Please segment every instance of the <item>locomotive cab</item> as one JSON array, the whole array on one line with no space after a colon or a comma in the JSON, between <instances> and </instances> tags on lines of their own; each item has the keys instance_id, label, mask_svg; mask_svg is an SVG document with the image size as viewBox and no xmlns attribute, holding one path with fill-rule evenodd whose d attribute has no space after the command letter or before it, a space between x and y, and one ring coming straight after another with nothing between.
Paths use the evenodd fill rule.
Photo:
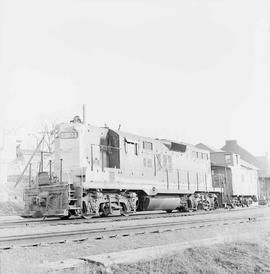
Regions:
<instances>
[{"instance_id":1,"label":"locomotive cab","mask_svg":"<svg viewBox=\"0 0 270 274\"><path fill-rule=\"evenodd\" d=\"M107 131L103 133L100 139L100 148L102 160L103 167L120 169L120 152L119 139L119 135L114 131L110 129L107 129Z\"/></svg>"}]
</instances>

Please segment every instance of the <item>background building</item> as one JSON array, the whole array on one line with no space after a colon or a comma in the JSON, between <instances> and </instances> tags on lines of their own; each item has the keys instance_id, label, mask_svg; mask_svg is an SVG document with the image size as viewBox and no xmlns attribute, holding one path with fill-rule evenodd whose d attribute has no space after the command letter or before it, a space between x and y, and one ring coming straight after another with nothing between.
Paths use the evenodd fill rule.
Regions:
<instances>
[{"instance_id":1,"label":"background building","mask_svg":"<svg viewBox=\"0 0 270 274\"><path fill-rule=\"evenodd\" d=\"M213 187L221 187L223 190L223 202L228 202L234 197L242 196L243 197L258 197L259 192L258 187L258 167L251 163L246 160L250 159L254 160L253 156L249 157L249 153L242 148L232 149L231 142L229 147L224 146L222 149L216 149L201 143L196 146L201 148L206 149L210 152ZM238 142L233 141L234 145Z\"/></svg>"},{"instance_id":2,"label":"background building","mask_svg":"<svg viewBox=\"0 0 270 274\"><path fill-rule=\"evenodd\" d=\"M225 151L234 153L238 153L241 157L243 159L250 164L257 167L258 169L258 195L260 199L265 199L265 198L269 199L270 195L270 174L269 169L270 171L269 164L268 155L256 157L246 150L239 145L236 140L227 140L225 144L221 149Z\"/></svg>"}]
</instances>

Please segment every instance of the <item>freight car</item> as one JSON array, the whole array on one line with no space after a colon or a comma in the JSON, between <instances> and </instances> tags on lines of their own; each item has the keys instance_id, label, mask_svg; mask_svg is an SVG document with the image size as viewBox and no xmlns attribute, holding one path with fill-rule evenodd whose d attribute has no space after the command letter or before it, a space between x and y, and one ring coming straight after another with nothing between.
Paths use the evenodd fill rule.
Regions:
<instances>
[{"instance_id":1,"label":"freight car","mask_svg":"<svg viewBox=\"0 0 270 274\"><path fill-rule=\"evenodd\" d=\"M24 191L25 207L24 216L53 216L68 217L72 215L89 216L96 215L107 216L114 213L129 214L138 211L164 210L168 212L175 210L182 210L213 209L221 192L221 188L212 186L210 154L207 150L201 149L189 144L168 140L147 138L111 129L107 127L95 127L82 122L77 115L70 123L61 123L55 127L54 150L53 159L50 163L48 171L41 170L36 180L30 179L31 183Z\"/></svg>"}]
</instances>

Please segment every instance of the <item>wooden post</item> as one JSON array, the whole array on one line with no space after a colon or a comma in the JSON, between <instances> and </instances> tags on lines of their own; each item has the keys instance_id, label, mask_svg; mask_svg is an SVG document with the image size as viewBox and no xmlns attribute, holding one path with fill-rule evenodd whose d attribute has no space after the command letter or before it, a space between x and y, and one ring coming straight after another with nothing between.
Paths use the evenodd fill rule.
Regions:
<instances>
[{"instance_id":1,"label":"wooden post","mask_svg":"<svg viewBox=\"0 0 270 274\"><path fill-rule=\"evenodd\" d=\"M31 169L32 165L30 162L29 167L29 188L31 185Z\"/></svg>"},{"instance_id":2,"label":"wooden post","mask_svg":"<svg viewBox=\"0 0 270 274\"><path fill-rule=\"evenodd\" d=\"M60 159L60 178L59 179L61 184L62 182L62 167L63 169L62 165L63 159Z\"/></svg>"}]
</instances>

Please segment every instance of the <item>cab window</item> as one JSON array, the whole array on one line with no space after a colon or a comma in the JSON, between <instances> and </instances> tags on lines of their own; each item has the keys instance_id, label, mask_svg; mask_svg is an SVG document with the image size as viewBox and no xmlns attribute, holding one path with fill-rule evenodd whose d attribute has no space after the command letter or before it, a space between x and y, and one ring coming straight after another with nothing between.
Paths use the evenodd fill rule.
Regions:
<instances>
[{"instance_id":1,"label":"cab window","mask_svg":"<svg viewBox=\"0 0 270 274\"><path fill-rule=\"evenodd\" d=\"M148 150L153 150L153 144L151 142L143 141L143 149Z\"/></svg>"}]
</instances>

